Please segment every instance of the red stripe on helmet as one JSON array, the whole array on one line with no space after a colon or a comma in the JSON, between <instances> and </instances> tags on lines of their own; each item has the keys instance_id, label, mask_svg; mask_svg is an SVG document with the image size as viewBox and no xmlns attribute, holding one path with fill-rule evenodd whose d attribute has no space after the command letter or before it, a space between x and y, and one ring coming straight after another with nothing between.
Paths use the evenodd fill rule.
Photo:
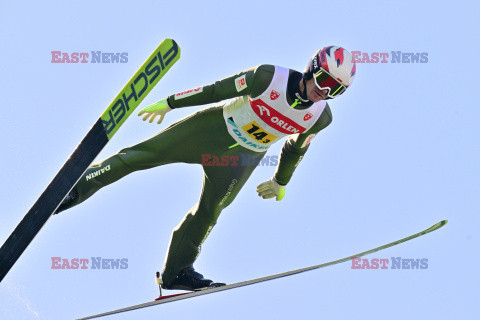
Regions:
<instances>
[{"instance_id":1,"label":"red stripe on helmet","mask_svg":"<svg viewBox=\"0 0 480 320\"><path fill-rule=\"evenodd\" d=\"M353 66L353 67L350 74L351 77L355 76L356 70L356 64L354 61Z\"/></svg>"},{"instance_id":2,"label":"red stripe on helmet","mask_svg":"<svg viewBox=\"0 0 480 320\"><path fill-rule=\"evenodd\" d=\"M334 54L334 58L337 63L337 67L338 67L343 64L344 56L344 49L342 48L338 48L340 49L335 50Z\"/></svg>"}]
</instances>

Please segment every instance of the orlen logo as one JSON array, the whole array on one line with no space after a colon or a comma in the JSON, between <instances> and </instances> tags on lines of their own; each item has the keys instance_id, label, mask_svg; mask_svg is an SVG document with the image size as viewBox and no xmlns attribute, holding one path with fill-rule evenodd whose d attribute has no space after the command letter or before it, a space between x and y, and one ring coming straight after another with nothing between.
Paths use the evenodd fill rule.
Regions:
<instances>
[{"instance_id":1,"label":"orlen logo","mask_svg":"<svg viewBox=\"0 0 480 320\"><path fill-rule=\"evenodd\" d=\"M250 104L254 112L266 123L271 127L283 133L288 134L300 133L305 131L306 129L287 117L286 117L273 108L268 105L260 99L255 100L250 100Z\"/></svg>"},{"instance_id":2,"label":"orlen logo","mask_svg":"<svg viewBox=\"0 0 480 320\"><path fill-rule=\"evenodd\" d=\"M303 120L306 121L310 120L313 116L309 111L304 117Z\"/></svg>"},{"instance_id":3,"label":"orlen logo","mask_svg":"<svg viewBox=\"0 0 480 320\"><path fill-rule=\"evenodd\" d=\"M237 92L239 92L247 88L246 80L246 76L245 74L241 76L236 78L235 80L235 84Z\"/></svg>"},{"instance_id":4,"label":"orlen logo","mask_svg":"<svg viewBox=\"0 0 480 320\"><path fill-rule=\"evenodd\" d=\"M273 90L272 91L270 95L270 99L272 100L276 100L280 95L277 91Z\"/></svg>"}]
</instances>

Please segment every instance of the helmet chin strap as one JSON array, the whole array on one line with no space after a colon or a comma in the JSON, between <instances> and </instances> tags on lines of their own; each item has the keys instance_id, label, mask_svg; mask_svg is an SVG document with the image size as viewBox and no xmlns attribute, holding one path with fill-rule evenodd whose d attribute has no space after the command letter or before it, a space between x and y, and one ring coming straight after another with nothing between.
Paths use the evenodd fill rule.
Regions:
<instances>
[{"instance_id":1,"label":"helmet chin strap","mask_svg":"<svg viewBox=\"0 0 480 320\"><path fill-rule=\"evenodd\" d=\"M302 77L303 87L303 92L298 92L295 94L297 98L301 100L303 102L309 102L309 100L307 96L306 89L306 82L305 77Z\"/></svg>"},{"instance_id":2,"label":"helmet chin strap","mask_svg":"<svg viewBox=\"0 0 480 320\"><path fill-rule=\"evenodd\" d=\"M307 93L307 88L306 81L304 77L302 77L302 80L304 88L302 94L302 96L308 99L307 95L306 91Z\"/></svg>"}]
</instances>

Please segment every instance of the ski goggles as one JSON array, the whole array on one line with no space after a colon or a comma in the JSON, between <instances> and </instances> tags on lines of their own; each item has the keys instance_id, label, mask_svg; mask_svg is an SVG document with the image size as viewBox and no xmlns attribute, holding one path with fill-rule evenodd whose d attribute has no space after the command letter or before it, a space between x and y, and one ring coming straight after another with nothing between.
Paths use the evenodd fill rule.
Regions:
<instances>
[{"instance_id":1,"label":"ski goggles","mask_svg":"<svg viewBox=\"0 0 480 320\"><path fill-rule=\"evenodd\" d=\"M320 67L320 70L314 74L315 82L316 86L322 90L328 89L327 96L332 99L344 93L347 87L341 83L337 80L329 73L324 69Z\"/></svg>"}]
</instances>

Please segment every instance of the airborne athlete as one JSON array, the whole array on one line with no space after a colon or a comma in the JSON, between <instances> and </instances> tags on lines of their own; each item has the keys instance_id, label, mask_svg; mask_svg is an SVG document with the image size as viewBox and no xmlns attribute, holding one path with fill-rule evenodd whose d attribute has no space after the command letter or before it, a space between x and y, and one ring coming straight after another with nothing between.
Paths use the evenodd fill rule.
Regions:
<instances>
[{"instance_id":1,"label":"airborne athlete","mask_svg":"<svg viewBox=\"0 0 480 320\"><path fill-rule=\"evenodd\" d=\"M201 197L173 232L161 278L165 289L195 290L224 285L207 279L193 269L193 264L199 254L201 245L208 236L223 209L231 204L270 146L285 136L289 136L282 149L277 168L272 178L258 185L257 194L264 199L276 198L279 202L285 195L285 188L315 135L330 124L332 120L331 110L326 101L338 97L350 86L355 76L356 66L350 53L341 47L329 46L318 51L312 58L303 73L274 65L261 65L203 87L175 94L143 109L138 115L151 123L159 116L157 123L161 123L166 113L173 109L219 102L228 99L232 99L202 110L176 122L150 139L123 150L99 163L91 165L62 203L56 214L84 201L101 188L135 171L147 169L166 164L179 162L201 164L204 171L204 179ZM204 155L211 155L219 159L243 156L251 160L249 165L208 165L204 160Z\"/></svg>"}]
</instances>

